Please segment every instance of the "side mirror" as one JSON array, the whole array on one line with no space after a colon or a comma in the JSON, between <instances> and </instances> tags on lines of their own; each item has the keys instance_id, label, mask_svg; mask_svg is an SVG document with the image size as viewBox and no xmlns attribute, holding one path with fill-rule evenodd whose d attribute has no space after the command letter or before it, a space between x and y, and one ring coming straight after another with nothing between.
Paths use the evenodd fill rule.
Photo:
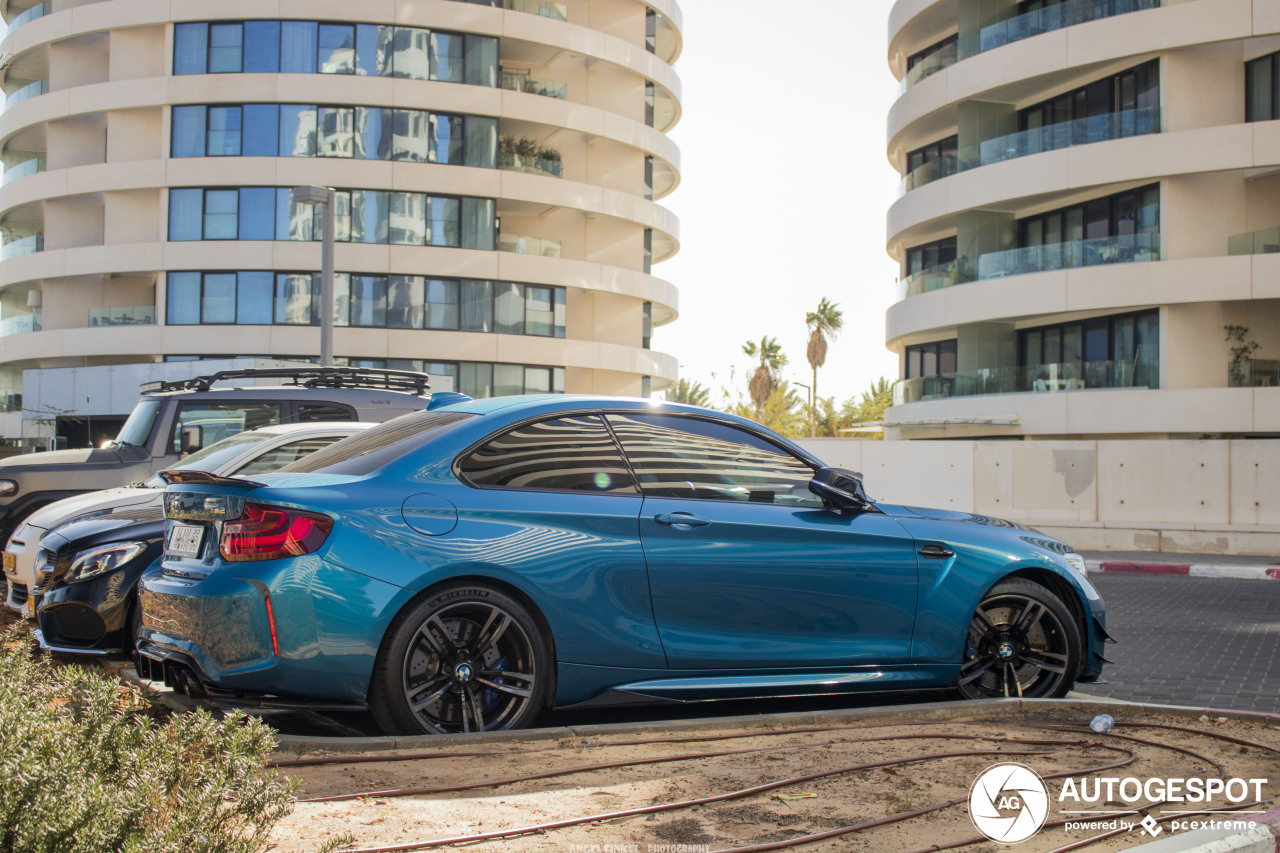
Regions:
<instances>
[{"instance_id":1,"label":"side mirror","mask_svg":"<svg viewBox=\"0 0 1280 853\"><path fill-rule=\"evenodd\" d=\"M181 439L181 452L185 454L193 453L203 448L203 426L188 426L182 428Z\"/></svg>"},{"instance_id":2,"label":"side mirror","mask_svg":"<svg viewBox=\"0 0 1280 853\"><path fill-rule=\"evenodd\" d=\"M872 504L863 487L862 474L844 469L825 467L816 472L809 484L810 491L831 502L840 509L865 510Z\"/></svg>"}]
</instances>

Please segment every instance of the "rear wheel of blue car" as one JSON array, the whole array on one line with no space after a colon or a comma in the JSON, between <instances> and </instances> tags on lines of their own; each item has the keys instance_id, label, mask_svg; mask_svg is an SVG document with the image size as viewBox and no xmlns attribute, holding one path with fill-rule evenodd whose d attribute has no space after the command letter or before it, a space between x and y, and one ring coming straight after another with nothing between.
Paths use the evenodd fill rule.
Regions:
<instances>
[{"instance_id":1,"label":"rear wheel of blue car","mask_svg":"<svg viewBox=\"0 0 1280 853\"><path fill-rule=\"evenodd\" d=\"M1072 688L1082 657L1080 635L1075 622L1065 604L1050 590L1029 580L1014 578L1003 581L992 588L976 608L967 633L958 686L964 697L973 699L1005 697L1049 698L1063 696Z\"/></svg>"},{"instance_id":2,"label":"rear wheel of blue car","mask_svg":"<svg viewBox=\"0 0 1280 853\"><path fill-rule=\"evenodd\" d=\"M544 705L550 669L549 655L536 624L525 608L511 596L487 586L467 584L440 589L402 613L391 626L379 654L369 696L370 710L376 722L389 734L453 733L504 730L527 726Z\"/></svg>"}]
</instances>

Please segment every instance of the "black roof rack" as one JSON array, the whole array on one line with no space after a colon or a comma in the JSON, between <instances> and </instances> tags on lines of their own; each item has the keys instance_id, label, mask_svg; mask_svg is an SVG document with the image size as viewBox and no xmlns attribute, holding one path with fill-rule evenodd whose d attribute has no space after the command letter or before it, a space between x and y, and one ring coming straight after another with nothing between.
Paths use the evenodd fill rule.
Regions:
<instances>
[{"instance_id":1,"label":"black roof rack","mask_svg":"<svg viewBox=\"0 0 1280 853\"><path fill-rule=\"evenodd\" d=\"M311 388L351 388L378 389L407 392L423 397L429 390L429 376L422 372L373 368L337 367L316 367L308 368L250 369L221 371L213 374L183 380L146 382L140 387L143 395L179 391L207 391L216 383L231 380L273 378L282 380L281 385Z\"/></svg>"}]
</instances>

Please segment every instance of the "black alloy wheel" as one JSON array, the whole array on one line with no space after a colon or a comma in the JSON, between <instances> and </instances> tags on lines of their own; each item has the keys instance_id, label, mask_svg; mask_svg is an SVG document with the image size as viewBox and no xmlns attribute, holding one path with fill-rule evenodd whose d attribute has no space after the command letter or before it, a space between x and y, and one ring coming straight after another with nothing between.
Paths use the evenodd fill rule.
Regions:
<instances>
[{"instance_id":1,"label":"black alloy wheel","mask_svg":"<svg viewBox=\"0 0 1280 853\"><path fill-rule=\"evenodd\" d=\"M380 652L370 692L370 712L387 734L459 733L502 730L526 727L543 707L551 665L539 630L523 605L504 593L479 584L444 588L409 609L394 621Z\"/></svg>"},{"instance_id":2,"label":"black alloy wheel","mask_svg":"<svg viewBox=\"0 0 1280 853\"><path fill-rule=\"evenodd\" d=\"M1015 578L1003 581L990 590L976 609L967 632L958 686L964 698L1050 698L1064 696L1074 685L1082 654L1079 632L1071 615L1061 600L1048 589L1029 580Z\"/></svg>"}]
</instances>

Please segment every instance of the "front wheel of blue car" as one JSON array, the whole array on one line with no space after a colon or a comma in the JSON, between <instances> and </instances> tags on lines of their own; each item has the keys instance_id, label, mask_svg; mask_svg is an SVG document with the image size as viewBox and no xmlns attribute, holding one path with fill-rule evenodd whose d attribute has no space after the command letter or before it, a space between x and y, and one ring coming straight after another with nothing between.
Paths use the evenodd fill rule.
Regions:
<instances>
[{"instance_id":1,"label":"front wheel of blue car","mask_svg":"<svg viewBox=\"0 0 1280 853\"><path fill-rule=\"evenodd\" d=\"M1075 622L1065 604L1050 589L1025 579L1013 578L1001 582L990 590L975 610L966 637L958 687L964 698L1051 698L1064 696L1073 686L1082 656L1080 635Z\"/></svg>"},{"instance_id":2,"label":"front wheel of blue car","mask_svg":"<svg viewBox=\"0 0 1280 853\"><path fill-rule=\"evenodd\" d=\"M387 734L460 733L512 729L527 726L543 706L550 672L549 657L535 622L520 602L500 591L483 585L469 584L442 588L406 610L391 624L379 654L369 694L370 712Z\"/></svg>"}]
</instances>

